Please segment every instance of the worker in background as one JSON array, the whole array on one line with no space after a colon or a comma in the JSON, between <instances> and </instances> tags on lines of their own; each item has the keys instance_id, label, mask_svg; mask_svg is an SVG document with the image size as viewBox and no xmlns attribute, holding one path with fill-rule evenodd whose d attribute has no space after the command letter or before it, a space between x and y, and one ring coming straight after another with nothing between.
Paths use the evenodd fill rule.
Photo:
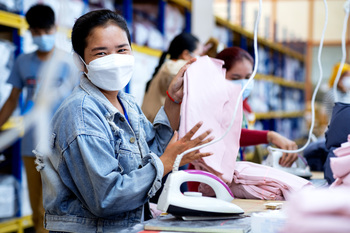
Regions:
<instances>
[{"instance_id":1,"label":"worker in background","mask_svg":"<svg viewBox=\"0 0 350 233\"><path fill-rule=\"evenodd\" d=\"M33 106L38 89L40 68L49 62L53 55L58 50L55 47L55 39L56 29L54 12L49 6L39 4L31 7L27 12L25 16L26 20L29 25L29 30L32 36L33 42L38 47L36 51L29 53L20 55L16 60L7 82L12 85L12 91L0 111L0 127L8 120L16 108L20 100L21 93L23 93L24 99L24 105L20 112L25 113L30 111ZM25 133L21 141L21 155L25 166L30 202L32 210L32 218L36 233L49 232L43 228L44 212L42 197L42 186L40 174L36 169L35 160L35 156L32 151L37 144L33 127L31 127ZM62 82L68 72L69 65L65 66L62 64L62 71L55 83L58 87ZM59 105L60 100L57 100L56 107ZM67 52L67 58L71 56ZM68 65L69 60L66 59Z\"/></svg>"},{"instance_id":2,"label":"worker in background","mask_svg":"<svg viewBox=\"0 0 350 233\"><path fill-rule=\"evenodd\" d=\"M175 37L171 42L169 47L167 51L162 54L158 65L155 69L152 79L147 83L144 97L142 106L142 110L146 116L149 121L153 122L156 115L161 106L163 106L167 96L166 92L170 83L173 78L184 64L189 60L194 57L198 56L202 54L202 46L198 39L193 35L189 33L181 33ZM167 58L168 54L170 56L168 60Z\"/></svg>"},{"instance_id":3,"label":"worker in background","mask_svg":"<svg viewBox=\"0 0 350 233\"><path fill-rule=\"evenodd\" d=\"M231 47L225 49L218 54L216 58L224 61L225 62L223 66L226 70L226 79L231 81L243 88L245 86L253 71L254 60L248 52L238 47ZM287 150L295 150L298 148L296 143L273 131L265 130L251 130L247 129L248 123L248 119L244 117L243 127L241 133L240 146L246 146L271 143L279 148ZM297 161L298 155L295 153L284 153L280 160L280 166L290 167L296 159ZM243 93L243 102L247 99L253 89L254 84L252 80Z\"/></svg>"}]
</instances>

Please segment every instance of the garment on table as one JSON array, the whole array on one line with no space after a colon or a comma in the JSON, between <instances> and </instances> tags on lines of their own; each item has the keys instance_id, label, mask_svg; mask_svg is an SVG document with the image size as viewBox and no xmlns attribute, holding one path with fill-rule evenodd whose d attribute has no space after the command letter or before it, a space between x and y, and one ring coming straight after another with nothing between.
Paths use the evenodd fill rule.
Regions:
<instances>
[{"instance_id":1,"label":"garment on table","mask_svg":"<svg viewBox=\"0 0 350 233\"><path fill-rule=\"evenodd\" d=\"M350 200L349 198L350 188L346 187L338 187L331 189L327 188L305 189L292 195L284 207L285 213L287 217L283 229L278 232L285 233L290 233L294 232L303 233L328 233L332 232L341 233L346 233L350 232L350 226L349 222L350 218Z\"/></svg>"},{"instance_id":2,"label":"garment on table","mask_svg":"<svg viewBox=\"0 0 350 233\"><path fill-rule=\"evenodd\" d=\"M22 112L27 113L31 108L35 100L37 92L38 92L40 85L39 75L42 67L49 62L50 62L54 54L53 54L49 60L45 61L41 61L37 55L36 51L31 53L26 54L22 54L17 58L13 67L10 75L7 82L15 87L15 88L22 89L25 97L23 103ZM21 143L21 155L36 157L32 152L37 144L35 133L32 126L31 128L27 130L22 138ZM55 80L54 85L55 88L59 87L67 77L67 76L71 71L69 68L72 63L71 55L61 50L55 49L54 53L60 52L66 54L65 57L60 65L62 66L61 72L57 74L57 80ZM60 99L57 99L52 109L52 112L55 112L60 104L61 104L64 98Z\"/></svg>"},{"instance_id":3,"label":"garment on table","mask_svg":"<svg viewBox=\"0 0 350 233\"><path fill-rule=\"evenodd\" d=\"M215 136L215 139L219 139L226 131L230 124L239 93L241 89L240 85L236 85L225 79L225 71L222 67L223 61L204 56L197 59L187 70L184 75L184 95L181 107L181 115L179 131L179 138L183 137L196 123L203 120L203 125L194 136L195 137L199 135L208 129L213 130L211 135ZM210 156L202 158L207 165L211 168L211 172L223 179L226 182L230 182L233 176L233 172L238 152L242 118L242 101L239 101L235 119L232 127L225 137L221 140L213 144L200 149L201 152L213 152L214 154ZM192 163L196 167L197 160Z\"/></svg>"},{"instance_id":4,"label":"garment on table","mask_svg":"<svg viewBox=\"0 0 350 233\"><path fill-rule=\"evenodd\" d=\"M326 161L324 165L324 175L329 184L333 183L335 179L333 175L333 172L330 165L331 158L336 157L334 153L335 149L340 147L342 143L346 142L349 134L350 134L350 126L349 122L350 114L350 104L348 104L337 102L334 106L331 119L327 130L325 135L326 139L326 146L328 153Z\"/></svg>"},{"instance_id":5,"label":"garment on table","mask_svg":"<svg viewBox=\"0 0 350 233\"><path fill-rule=\"evenodd\" d=\"M307 186L312 186L310 181L307 180L286 172L267 166L250 162L242 161L238 161L235 166L233 180L228 185L233 194L237 198L252 199L275 200L283 200L287 199L291 193L298 191ZM211 187L202 183L197 190L207 196L214 196L215 194ZM206 171L205 164L202 164L202 168Z\"/></svg>"},{"instance_id":6,"label":"garment on table","mask_svg":"<svg viewBox=\"0 0 350 233\"><path fill-rule=\"evenodd\" d=\"M179 59L175 61L173 60L168 60L162 65L160 69L151 82L148 90L145 94L143 99L142 110L145 115L149 121L153 122L156 115L160 108L164 105L166 97L166 92L172 80L182 67L186 64L186 60Z\"/></svg>"},{"instance_id":7,"label":"garment on table","mask_svg":"<svg viewBox=\"0 0 350 233\"><path fill-rule=\"evenodd\" d=\"M159 111L153 126L146 118L132 96L119 90L118 96L127 113L130 125L126 120L124 115L116 109L100 91L86 78L82 76L80 84L64 102L53 117L50 143L52 151L45 153L40 146L36 150L38 169L42 176L44 207L46 211L45 220L45 228L52 230L82 232L95 232L101 228L106 232L116 232L120 229L129 227L141 222L143 215L143 209L149 211L148 207L143 208L148 199L154 195L161 185L161 181L164 171L163 165L159 157L164 151L173 135L169 121L163 108Z\"/></svg>"}]
</instances>

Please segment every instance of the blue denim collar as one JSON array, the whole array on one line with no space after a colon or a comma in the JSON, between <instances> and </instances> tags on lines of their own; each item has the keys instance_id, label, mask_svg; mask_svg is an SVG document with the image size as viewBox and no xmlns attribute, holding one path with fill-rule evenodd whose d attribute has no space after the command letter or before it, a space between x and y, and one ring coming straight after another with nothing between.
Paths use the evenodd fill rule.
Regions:
<instances>
[{"instance_id":1,"label":"blue denim collar","mask_svg":"<svg viewBox=\"0 0 350 233\"><path fill-rule=\"evenodd\" d=\"M92 84L90 80L82 75L82 76L80 80L80 87L86 92L90 95L95 98L102 104L105 106L110 115L110 116L114 116L119 110L113 106L110 102L97 87L93 84Z\"/></svg>"}]
</instances>

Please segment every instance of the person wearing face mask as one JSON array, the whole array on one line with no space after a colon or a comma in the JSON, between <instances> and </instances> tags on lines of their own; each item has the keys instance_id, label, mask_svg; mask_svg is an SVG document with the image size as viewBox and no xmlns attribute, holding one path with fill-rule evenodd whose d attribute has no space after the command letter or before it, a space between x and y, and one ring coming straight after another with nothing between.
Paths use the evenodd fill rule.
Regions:
<instances>
[{"instance_id":1,"label":"person wearing face mask","mask_svg":"<svg viewBox=\"0 0 350 233\"><path fill-rule=\"evenodd\" d=\"M8 98L0 110L0 126L2 126L10 117L16 108L18 104L22 90L24 90L24 104L20 111L24 114L30 111L35 102L35 98L40 85L38 76L42 67L50 62L55 52L60 52L65 59L66 63L62 64L62 70L57 75L57 80L55 80L55 87L60 86L71 70L69 63L71 59L69 53L62 51L58 51L55 47L55 36L56 28L54 11L47 5L38 4L31 7L26 13L25 17L29 26L29 30L32 36L33 42L37 46L37 50L33 52L19 55L16 60L7 82L12 84L12 90ZM30 202L32 209L32 217L35 229L37 233L48 231L43 228L43 222L44 210L42 205L41 184L40 174L36 171L34 162L35 156L32 151L35 147L36 143L35 133L33 127L26 131L21 140L21 155L25 166ZM58 108L61 99L57 97L57 101L53 107L53 111Z\"/></svg>"},{"instance_id":2,"label":"person wearing face mask","mask_svg":"<svg viewBox=\"0 0 350 233\"><path fill-rule=\"evenodd\" d=\"M226 79L231 81L239 85L243 88L247 82L253 71L254 60L248 52L238 47L230 47L226 48L217 54L216 58L225 61L223 66L226 70ZM240 144L241 147L270 143L273 144L279 148L289 150L293 150L297 149L296 143L273 131L261 130L253 130L247 129L248 122L245 120L241 133ZM299 156L295 153L284 153L280 160L280 165L283 166L290 167L293 163ZM246 102L254 86L254 80L252 80L243 93L243 106L249 104Z\"/></svg>"},{"instance_id":3,"label":"person wearing face mask","mask_svg":"<svg viewBox=\"0 0 350 233\"><path fill-rule=\"evenodd\" d=\"M167 96L166 92L170 83L172 79L186 62L192 58L201 55L202 51L202 46L198 38L191 34L183 32L176 36L174 38L171 42L167 51L162 53L158 65L155 69L154 73L151 79L147 82L144 96L142 106L142 110L148 119L149 121L153 122L156 115L161 106L163 106L165 100ZM166 57L169 56L169 59Z\"/></svg>"},{"instance_id":4,"label":"person wearing face mask","mask_svg":"<svg viewBox=\"0 0 350 233\"><path fill-rule=\"evenodd\" d=\"M161 186L162 177L170 172L177 156L186 150L213 140L208 130L196 137L192 137L201 126L201 122L197 123L183 138L178 139L178 132L180 113L180 103L183 97L183 75L188 66L197 59L191 59L181 68L168 87L168 94L153 123L149 122L132 96L122 90L132 78L135 60L131 48L130 34L125 20L121 15L109 10L97 10L86 13L77 19L72 30L72 43L76 60L83 72L80 83L61 105L51 121L51 136L48 142L50 149L46 152L44 144L39 144L35 151L37 158L37 165L43 181L43 197L45 212L45 228L53 232L119 232L152 217L149 205L149 200ZM212 154L194 151L184 156L181 161L182 165Z\"/></svg>"}]
</instances>

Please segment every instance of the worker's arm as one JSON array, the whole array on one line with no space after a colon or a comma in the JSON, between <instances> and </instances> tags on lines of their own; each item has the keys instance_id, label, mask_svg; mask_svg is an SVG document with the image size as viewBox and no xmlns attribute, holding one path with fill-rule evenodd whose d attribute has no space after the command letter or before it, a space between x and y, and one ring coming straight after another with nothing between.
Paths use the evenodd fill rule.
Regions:
<instances>
[{"instance_id":1,"label":"worker's arm","mask_svg":"<svg viewBox=\"0 0 350 233\"><path fill-rule=\"evenodd\" d=\"M12 114L14 110L15 110L18 103L19 97L20 97L21 89L19 89L15 87L13 87L9 97L8 98L4 104L0 111L0 127L7 121Z\"/></svg>"}]
</instances>

